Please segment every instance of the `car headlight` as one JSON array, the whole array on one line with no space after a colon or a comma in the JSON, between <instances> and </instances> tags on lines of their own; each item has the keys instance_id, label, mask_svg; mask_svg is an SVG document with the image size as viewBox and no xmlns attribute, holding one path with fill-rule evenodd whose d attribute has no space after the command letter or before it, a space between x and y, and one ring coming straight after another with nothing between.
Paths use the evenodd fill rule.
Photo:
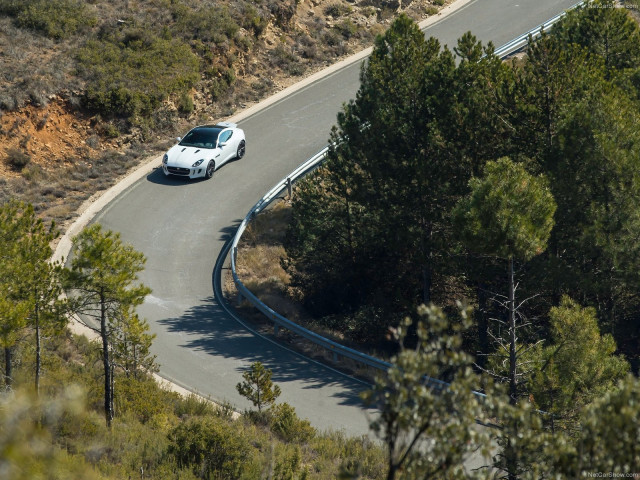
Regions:
<instances>
[{"instance_id":1,"label":"car headlight","mask_svg":"<svg viewBox=\"0 0 640 480\"><path fill-rule=\"evenodd\" d=\"M168 162L168 154L164 154L162 161L163 164L167 164Z\"/></svg>"},{"instance_id":2,"label":"car headlight","mask_svg":"<svg viewBox=\"0 0 640 480\"><path fill-rule=\"evenodd\" d=\"M197 161L191 166L194 167L198 167L204 160L205 159L201 159Z\"/></svg>"}]
</instances>

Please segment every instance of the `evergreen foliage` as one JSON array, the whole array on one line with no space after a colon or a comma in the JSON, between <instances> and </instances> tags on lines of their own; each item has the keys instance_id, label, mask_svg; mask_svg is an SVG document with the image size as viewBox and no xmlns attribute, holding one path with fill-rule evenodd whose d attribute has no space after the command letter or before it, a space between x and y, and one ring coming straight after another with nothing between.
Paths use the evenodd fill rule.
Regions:
<instances>
[{"instance_id":1,"label":"evergreen foliage","mask_svg":"<svg viewBox=\"0 0 640 480\"><path fill-rule=\"evenodd\" d=\"M140 317L129 307L124 307L122 311L114 317L112 330L113 334L112 346L114 363L124 370L126 376L136 379L145 373L158 372L158 366L155 362L155 355L151 354L150 348L156 335L149 333L149 326L146 320Z\"/></svg>"},{"instance_id":2,"label":"evergreen foliage","mask_svg":"<svg viewBox=\"0 0 640 480\"><path fill-rule=\"evenodd\" d=\"M281 390L279 386L273 383L271 379L272 371L264 366L261 362L254 362L247 371L243 372L243 382L239 382L236 387L238 393L252 402L255 407L257 407L260 413L265 406L272 405L280 394Z\"/></svg>"},{"instance_id":3,"label":"evergreen foliage","mask_svg":"<svg viewBox=\"0 0 640 480\"><path fill-rule=\"evenodd\" d=\"M468 309L461 309L461 322L454 324L451 334L451 323L441 309L433 306L427 307L423 305L418 310L420 321L415 327L417 339L414 349L404 345L412 323L408 318L393 331L402 349L392 360L393 366L377 380L375 387L363 395L364 401L381 412L371 424L371 429L383 442L387 449L387 479L402 478L467 478L462 464L472 452L487 447L488 437L474 429L475 419L480 417L481 406L473 390L480 383L478 378L471 370L471 357L460 349L462 345L460 332L469 326ZM451 379L450 386L438 381L441 377Z\"/></svg>"},{"instance_id":4,"label":"evergreen foliage","mask_svg":"<svg viewBox=\"0 0 640 480\"><path fill-rule=\"evenodd\" d=\"M384 36L378 38L371 58L361 71L361 87L355 100L345 106L331 135L331 145L326 166L301 186L301 195L294 197L293 222L287 252L292 263L287 266L308 307L319 316L344 311L354 314L369 304L380 306L385 314L393 316L393 312L430 299L434 275L441 259L448 228L443 216L449 207L460 178L460 164L449 162L443 153L437 121L452 101L452 92L446 88L452 82L454 67L453 56L447 51L440 52L440 44L434 39L427 40L414 23L405 16L400 16Z\"/></svg>"},{"instance_id":5,"label":"evergreen foliage","mask_svg":"<svg viewBox=\"0 0 640 480\"><path fill-rule=\"evenodd\" d=\"M41 371L42 335L52 334L61 330L66 324L65 310L66 302L60 299L62 265L49 263L52 252L50 244L57 235L54 224L47 228L42 220L38 218L32 206L13 201L0 206L0 244L4 245L0 259L0 344L5 348L5 385L10 387L12 382L12 348L23 336L25 328L32 327L35 332L35 388L38 392Z\"/></svg>"},{"instance_id":6,"label":"evergreen foliage","mask_svg":"<svg viewBox=\"0 0 640 480\"><path fill-rule=\"evenodd\" d=\"M589 471L623 473L628 476L636 473L640 467L640 444L636 441L640 434L640 381L636 377L628 376L618 383L617 387L593 402L583 413L582 428L576 449L576 455L571 458L572 473L585 472Z\"/></svg>"},{"instance_id":7,"label":"evergreen foliage","mask_svg":"<svg viewBox=\"0 0 640 480\"><path fill-rule=\"evenodd\" d=\"M273 418L278 420L278 425L255 425L246 416L233 420L227 413L229 408L193 396L185 398L166 390L148 376L129 377L121 370L115 369L117 389L113 398L117 413L111 431L105 426L103 407L100 402L101 352L84 337L75 337L66 331L42 345L47 350L42 392L37 399L33 394L31 364L25 361L16 364L14 391L0 391L0 478L32 480L36 478L85 479L168 478L180 480L193 480L207 478L249 479L264 478L304 478L315 479L338 478L342 472L359 475L364 479L384 479L384 459L381 449L366 438L348 438L339 432L315 432L306 421L297 418L292 408L276 406ZM28 341L16 344L16 357L26 358L22 351L30 351ZM291 434L291 443L283 438ZM179 466L178 455L185 463ZM181 443L174 443L179 436Z\"/></svg>"},{"instance_id":8,"label":"evergreen foliage","mask_svg":"<svg viewBox=\"0 0 640 480\"><path fill-rule=\"evenodd\" d=\"M205 419L195 419L182 423L170 432L168 436L170 441L168 452L176 458L177 464L181 467L190 466L198 477L206 480L218 478L238 478L242 470L242 464L248 460L249 448L247 439L228 429L226 423L218 419L212 418Z\"/></svg>"},{"instance_id":9,"label":"evergreen foliage","mask_svg":"<svg viewBox=\"0 0 640 480\"><path fill-rule=\"evenodd\" d=\"M13 16L17 25L21 27L36 30L53 39L63 39L96 25L96 18L87 12L86 6L82 1L73 0L0 0L0 12Z\"/></svg>"},{"instance_id":10,"label":"evergreen foliage","mask_svg":"<svg viewBox=\"0 0 640 480\"><path fill-rule=\"evenodd\" d=\"M199 59L182 40L161 38L141 29L129 29L119 35L98 40L90 40L78 53L80 72L88 81L85 96L86 104L90 109L110 115L130 117L134 120L148 117L168 96L183 94L193 87L199 78Z\"/></svg>"},{"instance_id":11,"label":"evergreen foliage","mask_svg":"<svg viewBox=\"0 0 640 480\"><path fill-rule=\"evenodd\" d=\"M606 69L614 76L621 70L638 68L640 64L640 34L636 22L630 17L625 9L619 8L613 0L590 0L573 11L569 12L566 17L553 32L564 44L577 44L586 49L590 54L602 60Z\"/></svg>"},{"instance_id":12,"label":"evergreen foliage","mask_svg":"<svg viewBox=\"0 0 640 480\"><path fill-rule=\"evenodd\" d=\"M145 296L152 291L142 284L135 284L146 260L143 254L134 250L130 245L123 244L119 234L108 231L104 232L98 223L84 229L74 240L75 251L71 263L71 269L68 275L68 286L76 292L74 307L75 311L98 321L100 326L94 329L101 335L102 345L102 356L104 380L104 401L106 424L110 427L114 416L113 397L114 359L113 348L118 325L124 321L137 322L137 316L131 314L131 309L141 304ZM118 335L126 335L125 331Z\"/></svg>"},{"instance_id":13,"label":"evergreen foliage","mask_svg":"<svg viewBox=\"0 0 640 480\"><path fill-rule=\"evenodd\" d=\"M602 0L571 12L559 25L528 46L526 58L507 64L494 56L492 44L484 47L469 33L462 36L454 50L459 62L433 39L425 39L412 22L400 16L376 43L371 57L363 67L358 95L339 112L327 162L301 183L293 202L293 218L285 245L287 253L286 267L297 295L317 321L361 341L383 344L387 329L411 311L411 306L426 300L449 306L454 298L467 296L475 306L476 327L465 336L468 348L481 352L480 365L491 354L489 318L501 318L505 313L491 299L497 295L509 296L495 255L506 253L479 248L487 237L479 223L473 246L456 234L454 208L472 189L471 178L481 178L487 163L506 156L534 177L543 175L557 207L545 241L523 257L514 272L528 275L520 287L529 315L542 319L538 333L528 332L526 343L535 343L549 328L549 312L567 293L585 306L595 306L602 331L611 333L636 370L639 359L640 305L634 286L640 284L640 220L640 164L637 91L635 50L640 48L640 30L627 11ZM625 33L614 34L615 24ZM532 207L530 214L545 214Z\"/></svg>"},{"instance_id":14,"label":"evergreen foliage","mask_svg":"<svg viewBox=\"0 0 640 480\"><path fill-rule=\"evenodd\" d=\"M628 371L628 363L621 357L615 354L617 347L611 335L601 335L597 323L595 308L583 308L568 297L563 297L561 304L550 311L551 325L551 338L537 362L537 368L532 375L530 390L534 404L549 415L554 423L553 427L567 430L574 435L578 425L579 416L585 406L591 403L594 399L614 390L618 382L623 380Z\"/></svg>"},{"instance_id":15,"label":"evergreen foliage","mask_svg":"<svg viewBox=\"0 0 640 480\"><path fill-rule=\"evenodd\" d=\"M478 364L509 383L508 395L488 389L490 415L501 426L495 441L500 448L491 466L507 478L572 478L590 471L633 471L634 428L622 427L626 439L617 444L619 468L584 439L585 417L605 403L625 411L617 416L609 405L610 424L637 416L633 381L617 383L629 369L622 352L638 369L640 320L638 304L640 181L638 77L639 27L624 10L604 0L573 10L559 25L528 46L526 58L506 63L495 57L492 46L482 47L471 34L465 34L454 49L458 62L433 39L426 40L409 20L399 17L376 43L370 60L363 66L359 94L339 112L327 162L301 184L294 198L285 265L299 296L319 322L357 335L360 341L377 337L380 346L388 329L417 302L434 300L446 305L465 295L476 305L475 328L464 334L465 348L480 351ZM421 430L424 412L431 411L406 384L417 378L402 359L415 353L402 347L387 380L375 389L382 416L373 427L386 435L390 476L403 464L403 449ZM601 441L610 431L594 419L591 433L602 430ZM524 329L526 317L536 319L535 328ZM592 463L578 460L587 447ZM504 282L504 258L509 261L508 282ZM432 435L451 444L442 429ZM415 335L419 353L422 337L418 326ZM452 329L459 323L451 317L445 323ZM394 430L405 413L410 420ZM409 414L413 406L421 404L420 413ZM481 360L501 357L505 362Z\"/></svg>"},{"instance_id":16,"label":"evergreen foliage","mask_svg":"<svg viewBox=\"0 0 640 480\"><path fill-rule=\"evenodd\" d=\"M514 279L514 263L515 259L528 260L544 252L553 224L553 216L556 209L556 204L550 192L546 178L531 176L522 165L515 164L505 157L494 162L486 163L484 178L473 178L470 182L471 194L460 201L453 213L454 221L458 224L461 237L470 250L500 257L508 260L508 294L505 307L508 312L505 338L495 336L497 344L495 356L504 358L503 364L508 365L508 372L501 377L510 383L509 393L512 403L517 402L519 378L524 374L520 371L523 363L521 356L522 347L517 343L518 309L516 302L516 287Z\"/></svg>"},{"instance_id":17,"label":"evergreen foliage","mask_svg":"<svg viewBox=\"0 0 640 480\"><path fill-rule=\"evenodd\" d=\"M556 204L549 190L548 181L543 177L532 177L523 167L505 157L493 162L488 162L485 167L485 175L481 178L474 177L470 182L471 193L459 203L453 215L459 227L461 236L471 250L498 256L505 259L516 258L527 261L544 251L552 228Z\"/></svg>"}]
</instances>

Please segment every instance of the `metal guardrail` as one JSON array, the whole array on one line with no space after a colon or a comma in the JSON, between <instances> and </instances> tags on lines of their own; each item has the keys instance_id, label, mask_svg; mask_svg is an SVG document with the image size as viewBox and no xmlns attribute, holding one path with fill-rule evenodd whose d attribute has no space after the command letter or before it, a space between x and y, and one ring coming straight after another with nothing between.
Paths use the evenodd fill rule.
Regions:
<instances>
[{"instance_id":1,"label":"metal guardrail","mask_svg":"<svg viewBox=\"0 0 640 480\"><path fill-rule=\"evenodd\" d=\"M303 163L286 177L277 184L254 205L242 221L234 237L231 247L231 268L233 279L240 296L246 299L263 314L274 322L276 333L280 326L332 352L336 356L343 356L354 360L362 364L379 370L386 371L391 367L390 363L337 343L305 328L286 318L263 303L246 287L239 278L236 271L237 251L239 240L250 222L257 214L263 210L285 190L291 191L292 185L296 180L312 171L325 160L329 146L325 148ZM502 46L495 51L495 55L503 59L514 52L524 47L528 42L529 36L536 38L546 29L558 22L566 13L566 11ZM427 378L427 382L433 386L441 388L448 386L446 382L432 378ZM574 5L569 10L577 7L586 2L582 1ZM484 397L484 394L476 392L478 396Z\"/></svg>"},{"instance_id":2,"label":"metal guardrail","mask_svg":"<svg viewBox=\"0 0 640 480\"><path fill-rule=\"evenodd\" d=\"M391 364L369 355L367 355L342 345L304 328L281 315L260 301L251 291L246 288L239 278L236 271L237 250L238 242L249 223L259 212L263 210L284 191L291 187L294 182L314 169L325 160L328 148L328 146L309 159L276 185L256 203L243 220L236 233L231 246L231 268L234 281L240 295L251 303L262 313L274 322L275 326L285 328L338 355L350 358L365 365L385 371L389 368Z\"/></svg>"},{"instance_id":3,"label":"metal guardrail","mask_svg":"<svg viewBox=\"0 0 640 480\"><path fill-rule=\"evenodd\" d=\"M565 16L567 12L580 6L589 0L583 0L573 5L573 6L549 20L539 25L528 32L523 34L500 47L494 51L495 55L503 59L508 56L518 51L527 45L530 37L534 39L538 38L543 33L541 32L546 31Z\"/></svg>"}]
</instances>

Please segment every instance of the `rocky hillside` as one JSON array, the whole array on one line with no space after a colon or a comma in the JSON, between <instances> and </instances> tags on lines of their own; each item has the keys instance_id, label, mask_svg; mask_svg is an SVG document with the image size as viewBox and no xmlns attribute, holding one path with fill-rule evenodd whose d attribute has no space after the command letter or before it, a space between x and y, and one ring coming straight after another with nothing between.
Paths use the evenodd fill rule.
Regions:
<instances>
[{"instance_id":1,"label":"rocky hillside","mask_svg":"<svg viewBox=\"0 0 640 480\"><path fill-rule=\"evenodd\" d=\"M419 20L436 13L446 0L357 0L227 0L222 2L185 0L0 0L0 200L14 196L33 203L43 216L64 221L71 217L79 202L93 192L108 186L122 173L139 162L141 158L165 149L173 137L193 124L221 119L368 45L401 9Z\"/></svg>"}]
</instances>

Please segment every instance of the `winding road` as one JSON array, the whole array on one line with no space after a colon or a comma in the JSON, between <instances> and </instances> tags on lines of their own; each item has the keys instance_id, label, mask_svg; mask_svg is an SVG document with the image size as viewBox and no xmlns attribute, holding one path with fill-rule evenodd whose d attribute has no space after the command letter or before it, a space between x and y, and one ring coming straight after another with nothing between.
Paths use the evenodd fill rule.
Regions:
<instances>
[{"instance_id":1,"label":"winding road","mask_svg":"<svg viewBox=\"0 0 640 480\"><path fill-rule=\"evenodd\" d=\"M141 280L154 291L139 309L157 336L153 348L161 367L161 375L167 379L219 401L227 400L240 410L250 406L234 389L242 373L252 362L260 361L273 370L273 379L283 390L279 400L290 403L301 416L320 428L341 429L352 436L368 433L368 419L357 395L365 386L360 382L300 356L246 329L223 309L214 295L213 278L214 266L224 246L248 210L269 188L325 145L339 109L357 91L360 61L337 70L283 98L239 121L247 136L247 154L242 160L228 163L216 172L212 180L187 182L179 179L166 179L158 168L127 188L107 205L94 219L106 228L121 232L123 239L145 254L148 260ZM492 41L497 47L573 5L578 0L470 0L454 12L429 26L425 32L453 48L457 38L470 29L483 42Z\"/></svg>"}]
</instances>

